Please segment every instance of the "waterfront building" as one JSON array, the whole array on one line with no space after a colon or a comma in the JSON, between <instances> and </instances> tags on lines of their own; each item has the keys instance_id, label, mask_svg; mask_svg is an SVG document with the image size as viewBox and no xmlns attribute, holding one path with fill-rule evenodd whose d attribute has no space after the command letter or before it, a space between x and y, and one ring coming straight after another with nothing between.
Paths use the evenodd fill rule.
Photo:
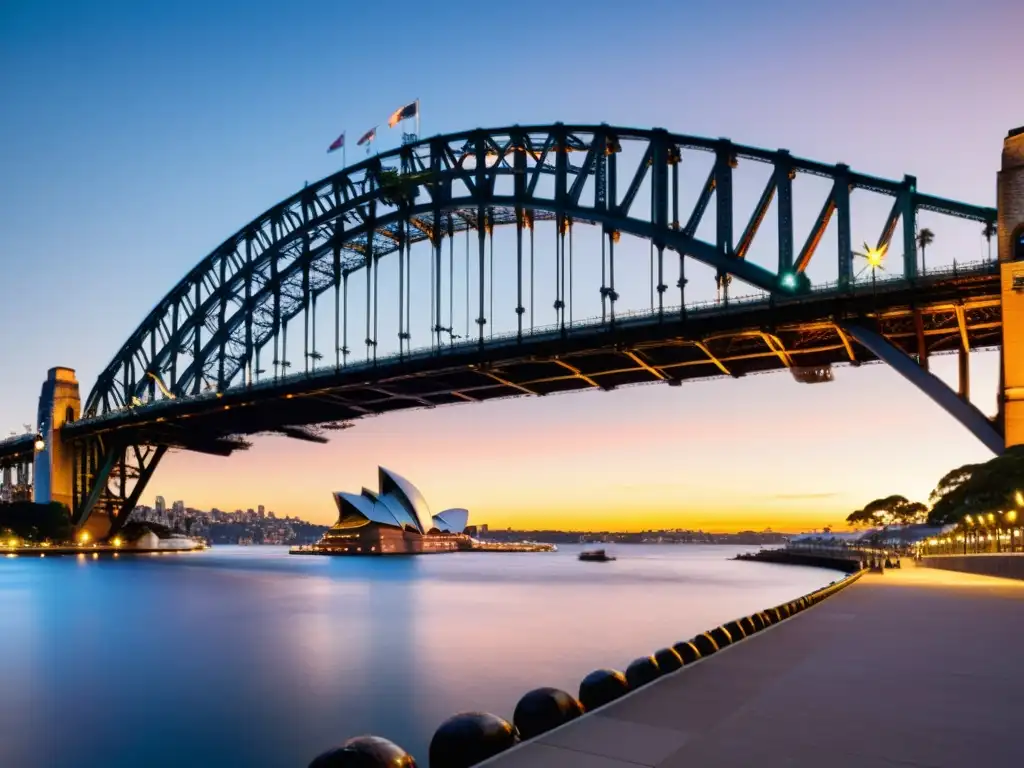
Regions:
<instances>
[{"instance_id":1,"label":"waterfront building","mask_svg":"<svg viewBox=\"0 0 1024 768\"><path fill-rule=\"evenodd\" d=\"M378 491L363 488L360 493L337 492L333 495L339 514L337 522L312 549L316 552L326 554L413 554L446 552L470 548L470 539L465 535L469 512L465 509L447 509L433 516L421 492L408 480L385 468L378 467Z\"/></svg>"}]
</instances>

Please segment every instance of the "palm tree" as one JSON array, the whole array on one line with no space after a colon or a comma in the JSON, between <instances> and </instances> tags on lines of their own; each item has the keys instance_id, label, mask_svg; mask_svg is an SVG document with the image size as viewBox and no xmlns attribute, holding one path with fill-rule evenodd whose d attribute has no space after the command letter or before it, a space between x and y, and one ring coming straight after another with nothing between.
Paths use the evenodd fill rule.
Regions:
<instances>
[{"instance_id":1,"label":"palm tree","mask_svg":"<svg viewBox=\"0 0 1024 768\"><path fill-rule=\"evenodd\" d=\"M922 273L926 272L926 260L925 255L926 251L926 247L934 242L934 234L929 228L923 228L918 232L917 239L917 244L921 251L922 261Z\"/></svg>"},{"instance_id":2,"label":"palm tree","mask_svg":"<svg viewBox=\"0 0 1024 768\"><path fill-rule=\"evenodd\" d=\"M986 240L988 245L988 257L990 261L992 258L991 242L993 237L997 234L997 224L993 221L987 221L984 226L982 233Z\"/></svg>"}]
</instances>

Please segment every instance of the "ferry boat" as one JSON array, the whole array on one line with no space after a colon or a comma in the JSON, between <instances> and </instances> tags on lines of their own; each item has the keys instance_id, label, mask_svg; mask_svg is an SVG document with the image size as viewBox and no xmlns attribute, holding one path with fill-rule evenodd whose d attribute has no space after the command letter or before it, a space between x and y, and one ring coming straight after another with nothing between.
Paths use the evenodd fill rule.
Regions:
<instances>
[{"instance_id":1,"label":"ferry boat","mask_svg":"<svg viewBox=\"0 0 1024 768\"><path fill-rule=\"evenodd\" d=\"M583 561L604 562L613 561L617 558L613 556L609 556L604 549L597 549L595 550L586 550L580 553L579 560Z\"/></svg>"}]
</instances>

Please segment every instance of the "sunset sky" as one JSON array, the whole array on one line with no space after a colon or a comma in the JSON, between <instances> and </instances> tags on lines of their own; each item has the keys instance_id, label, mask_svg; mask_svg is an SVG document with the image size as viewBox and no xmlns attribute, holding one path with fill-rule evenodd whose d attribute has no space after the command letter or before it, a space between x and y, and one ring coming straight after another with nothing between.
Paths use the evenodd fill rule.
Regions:
<instances>
[{"instance_id":1,"label":"sunset sky","mask_svg":"<svg viewBox=\"0 0 1024 768\"><path fill-rule=\"evenodd\" d=\"M896 180L913 173L922 192L993 206L1001 142L1008 129L1024 124L1024 5L1017 0L869 0L846 4L796 1L589 3L581 14L540 2L488 5L477 2L301 3L98 0L85 4L37 0L0 5L0 317L5 346L0 375L0 435L34 421L39 386L52 365L76 368L84 395L139 321L185 273L231 233L303 184L337 171L342 159L325 148L344 129L351 146L366 129L379 125L381 151L397 145L397 131L386 131L387 114L415 98L421 99L423 136L469 128L558 121L651 127L769 147ZM374 484L380 463L416 482L435 509L465 505L474 521L492 526L639 529L666 527L805 529L833 523L874 497L898 492L923 501L939 476L955 465L988 458L982 444L896 374L881 366L837 369L835 383L799 386L786 374L433 409L366 420L322 447L281 438L259 439L250 451L225 459L176 453L165 460L144 496L147 504L158 494L201 508L266 507L327 524L336 516L329 492ZM980 227L938 223L928 267L984 257ZM974 402L989 414L995 410L997 357L974 354ZM956 360L936 360L933 368L952 382ZM799 216L816 215L821 201L800 203ZM854 233L855 243L877 236L877 227Z\"/></svg>"}]
</instances>

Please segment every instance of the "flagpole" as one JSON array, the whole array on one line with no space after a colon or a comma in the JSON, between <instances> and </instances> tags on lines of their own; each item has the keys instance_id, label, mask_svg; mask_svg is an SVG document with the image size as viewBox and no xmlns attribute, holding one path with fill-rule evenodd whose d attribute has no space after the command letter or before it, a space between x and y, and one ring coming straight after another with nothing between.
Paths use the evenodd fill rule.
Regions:
<instances>
[{"instance_id":1,"label":"flagpole","mask_svg":"<svg viewBox=\"0 0 1024 768\"><path fill-rule=\"evenodd\" d=\"M347 168L347 137L346 135L342 145L343 153L343 168Z\"/></svg>"},{"instance_id":2,"label":"flagpole","mask_svg":"<svg viewBox=\"0 0 1024 768\"><path fill-rule=\"evenodd\" d=\"M420 133L420 101L417 97L416 102L416 132L417 140L421 138Z\"/></svg>"}]
</instances>

